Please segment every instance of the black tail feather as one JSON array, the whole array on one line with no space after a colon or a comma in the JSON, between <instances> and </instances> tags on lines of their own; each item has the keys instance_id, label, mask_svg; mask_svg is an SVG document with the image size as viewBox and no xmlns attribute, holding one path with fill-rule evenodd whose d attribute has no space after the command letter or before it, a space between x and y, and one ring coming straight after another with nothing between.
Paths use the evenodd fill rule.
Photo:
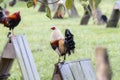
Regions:
<instances>
[{"instance_id":1,"label":"black tail feather","mask_svg":"<svg viewBox=\"0 0 120 80\"><path fill-rule=\"evenodd\" d=\"M65 45L67 50L66 51L70 56L72 51L73 52L74 52L75 46L74 37L73 39L74 35L69 31L71 30L67 29L65 31Z\"/></svg>"}]
</instances>

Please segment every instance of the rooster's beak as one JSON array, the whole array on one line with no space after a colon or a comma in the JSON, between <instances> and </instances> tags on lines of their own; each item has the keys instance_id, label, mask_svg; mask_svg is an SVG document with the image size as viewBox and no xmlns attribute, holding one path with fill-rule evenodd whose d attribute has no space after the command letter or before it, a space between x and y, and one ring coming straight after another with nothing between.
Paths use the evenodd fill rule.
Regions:
<instances>
[{"instance_id":1,"label":"rooster's beak","mask_svg":"<svg viewBox=\"0 0 120 80\"><path fill-rule=\"evenodd\" d=\"M16 12L19 14L20 14L20 11Z\"/></svg>"}]
</instances>

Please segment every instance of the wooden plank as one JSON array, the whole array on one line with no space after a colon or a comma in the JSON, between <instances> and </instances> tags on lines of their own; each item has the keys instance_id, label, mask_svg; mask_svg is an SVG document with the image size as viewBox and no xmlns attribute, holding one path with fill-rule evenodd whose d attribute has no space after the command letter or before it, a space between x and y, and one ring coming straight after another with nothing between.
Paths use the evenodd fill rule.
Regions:
<instances>
[{"instance_id":1,"label":"wooden plank","mask_svg":"<svg viewBox=\"0 0 120 80\"><path fill-rule=\"evenodd\" d=\"M86 80L96 80L96 76L91 62L90 60L86 60L84 61L80 61L81 66L83 71L86 78Z\"/></svg>"},{"instance_id":2,"label":"wooden plank","mask_svg":"<svg viewBox=\"0 0 120 80\"><path fill-rule=\"evenodd\" d=\"M3 62L4 66L3 66L2 70L4 67L5 70L4 73L8 74L13 64L14 60L15 59L8 59L4 58L4 60L2 57ZM4 64L5 63L6 61L6 64ZM5 68L5 67L6 67L7 68Z\"/></svg>"},{"instance_id":3,"label":"wooden plank","mask_svg":"<svg viewBox=\"0 0 120 80\"><path fill-rule=\"evenodd\" d=\"M0 74L4 74L9 72L12 62L13 64L13 59L9 59L3 58L0 60Z\"/></svg>"},{"instance_id":4,"label":"wooden plank","mask_svg":"<svg viewBox=\"0 0 120 80\"><path fill-rule=\"evenodd\" d=\"M0 80L7 80L8 79L10 70L13 64L14 60L16 56L15 55L15 51L12 43L9 43L9 40L6 44L0 57Z\"/></svg>"},{"instance_id":5,"label":"wooden plank","mask_svg":"<svg viewBox=\"0 0 120 80\"><path fill-rule=\"evenodd\" d=\"M25 37L26 36L21 36L23 43L25 47L26 51L28 54L27 54L30 65L33 75L35 80L40 80L38 72L36 67L35 64L32 54L31 50L30 49L29 45Z\"/></svg>"},{"instance_id":6,"label":"wooden plank","mask_svg":"<svg viewBox=\"0 0 120 80\"><path fill-rule=\"evenodd\" d=\"M15 50L17 59L22 72L22 74L24 78L24 80L29 80L28 73L27 75L26 67L24 65L23 57L21 55L20 47L18 46L19 44L18 45L16 38L18 37L14 37L12 40Z\"/></svg>"},{"instance_id":7,"label":"wooden plank","mask_svg":"<svg viewBox=\"0 0 120 80\"><path fill-rule=\"evenodd\" d=\"M25 66L29 79L30 80L34 80L34 76L33 76L32 72L29 61L28 56L25 49L25 45L24 45L22 40L20 35L19 37L18 35L17 42L18 40L19 50L20 48L22 59L23 57L24 65ZM24 71L23 72L24 74Z\"/></svg>"},{"instance_id":8,"label":"wooden plank","mask_svg":"<svg viewBox=\"0 0 120 80\"><path fill-rule=\"evenodd\" d=\"M52 78L52 80L62 80L62 79L59 68L58 64L60 63L57 63L53 66L55 66Z\"/></svg>"},{"instance_id":9,"label":"wooden plank","mask_svg":"<svg viewBox=\"0 0 120 80\"><path fill-rule=\"evenodd\" d=\"M74 79L69 66L68 64L64 64L63 66L63 64L59 64L60 73L61 73L63 80L74 80Z\"/></svg>"},{"instance_id":10,"label":"wooden plank","mask_svg":"<svg viewBox=\"0 0 120 80\"><path fill-rule=\"evenodd\" d=\"M7 80L8 76L9 78L9 73L13 63L14 59L1 58L0 61L0 73L1 77L0 75L0 80ZM4 76L3 77L3 75L4 75Z\"/></svg>"},{"instance_id":11,"label":"wooden plank","mask_svg":"<svg viewBox=\"0 0 120 80\"><path fill-rule=\"evenodd\" d=\"M1 57L3 58L14 59L15 57L15 51L12 43L8 43L10 42L8 41L3 50Z\"/></svg>"},{"instance_id":12,"label":"wooden plank","mask_svg":"<svg viewBox=\"0 0 120 80\"><path fill-rule=\"evenodd\" d=\"M32 54L27 41L25 37L26 36L21 35L16 37L15 37L12 41L14 45L16 53L17 59L21 68L21 69L23 76L24 80L40 80L36 67L34 61Z\"/></svg>"},{"instance_id":13,"label":"wooden plank","mask_svg":"<svg viewBox=\"0 0 120 80\"><path fill-rule=\"evenodd\" d=\"M85 77L84 73L83 72L79 62L72 62L74 63L69 63L69 65L75 80L86 80Z\"/></svg>"}]
</instances>

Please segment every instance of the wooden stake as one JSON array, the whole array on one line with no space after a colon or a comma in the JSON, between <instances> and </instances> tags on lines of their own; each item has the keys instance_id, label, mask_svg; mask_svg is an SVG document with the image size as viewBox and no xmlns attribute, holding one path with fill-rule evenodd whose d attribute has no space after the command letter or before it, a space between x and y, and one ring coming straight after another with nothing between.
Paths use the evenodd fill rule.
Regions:
<instances>
[{"instance_id":1,"label":"wooden stake","mask_svg":"<svg viewBox=\"0 0 120 80\"><path fill-rule=\"evenodd\" d=\"M96 63L96 70L97 80L111 80L112 76L111 65L110 67L109 56L106 48L102 47L97 47L95 51L95 57L96 61L95 59Z\"/></svg>"}]
</instances>

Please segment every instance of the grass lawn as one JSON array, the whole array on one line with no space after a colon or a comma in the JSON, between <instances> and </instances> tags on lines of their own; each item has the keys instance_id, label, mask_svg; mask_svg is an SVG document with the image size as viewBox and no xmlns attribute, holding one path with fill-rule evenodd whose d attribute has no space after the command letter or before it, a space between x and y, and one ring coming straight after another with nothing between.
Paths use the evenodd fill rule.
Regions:
<instances>
[{"instance_id":1,"label":"grass lawn","mask_svg":"<svg viewBox=\"0 0 120 80\"><path fill-rule=\"evenodd\" d=\"M18 27L16 28L15 29L15 33L16 35L25 34L29 43L30 47L32 51L39 74L41 80L51 80L53 71L54 69L54 64L57 62L58 56L52 49L50 45L50 41L49 40L51 32L50 27L54 26L55 25L62 31L63 35L66 28L70 29L72 33L73 33L75 38L76 46L75 54L70 55L72 56L67 56L67 61L70 61L83 59L90 58L92 61L95 68L94 54L95 48L97 46L104 46L108 48L110 57L110 60L113 72L113 79L111 80L120 80L120 56L120 28L115 28L117 29L111 28L106 28L106 25L97 25L93 24L93 22L92 17L88 26L83 26L79 25L81 17L82 17L83 13L83 9L77 2L76 5L79 12L80 16L79 18L68 18L66 14L66 16L65 19L55 19L51 20L47 18L45 13L41 13L37 12L38 6L34 9L35 8L27 8L25 3L21 2L15 5L15 7L8 7L8 11L9 9L11 13L20 10L21 12L22 20ZM109 18L112 11L113 5L115 1L115 0L105 0L100 4L100 8L101 8L103 13L105 13ZM8 29L3 27L3 25L0 25L0 53L1 53L7 40L8 40L6 36L8 32ZM11 71L11 78L10 76L9 80L20 80L21 72L20 74L20 70L17 61L15 61Z\"/></svg>"}]
</instances>

